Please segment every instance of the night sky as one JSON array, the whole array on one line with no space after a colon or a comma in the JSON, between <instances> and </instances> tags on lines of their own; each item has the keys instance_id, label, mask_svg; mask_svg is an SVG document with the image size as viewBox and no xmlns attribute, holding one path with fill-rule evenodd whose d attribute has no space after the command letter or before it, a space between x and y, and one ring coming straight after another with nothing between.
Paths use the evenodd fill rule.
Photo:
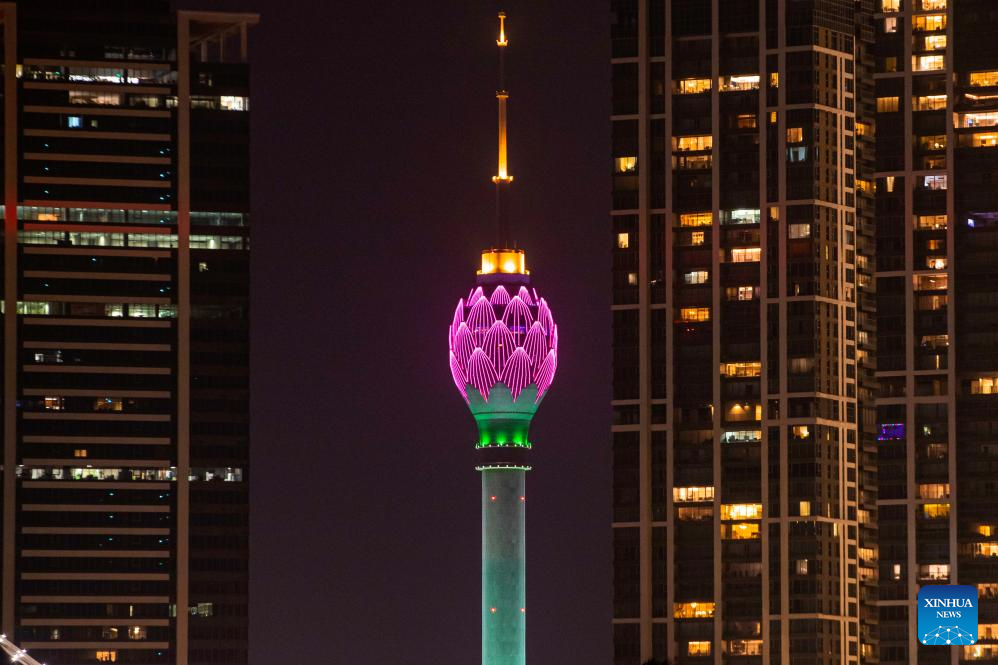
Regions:
<instances>
[{"instance_id":1,"label":"night sky","mask_svg":"<svg viewBox=\"0 0 998 665\"><path fill-rule=\"evenodd\" d=\"M528 476L528 660L546 665L605 665L611 661L609 225L609 3L571 0L407 3L281 0L183 0L181 8L259 11L262 23L251 32L253 165L253 372L251 592L251 664L286 662L374 665L470 665L480 659L480 488L474 465L475 424L448 376L446 332L456 301L472 287L479 251L493 239L495 150L496 10L509 13L510 171L513 175L512 234L526 251L536 288L551 302L561 337L559 372L532 428L534 470Z\"/></svg>"}]
</instances>

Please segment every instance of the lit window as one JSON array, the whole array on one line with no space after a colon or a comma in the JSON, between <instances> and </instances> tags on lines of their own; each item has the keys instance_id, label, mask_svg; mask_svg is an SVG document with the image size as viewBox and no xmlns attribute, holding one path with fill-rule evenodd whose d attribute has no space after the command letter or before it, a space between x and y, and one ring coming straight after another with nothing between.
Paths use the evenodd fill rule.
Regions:
<instances>
[{"instance_id":1,"label":"lit window","mask_svg":"<svg viewBox=\"0 0 998 665\"><path fill-rule=\"evenodd\" d=\"M799 559L795 561L795 574L798 575L804 576L808 575L809 565L808 559Z\"/></svg>"},{"instance_id":2,"label":"lit window","mask_svg":"<svg viewBox=\"0 0 998 665\"><path fill-rule=\"evenodd\" d=\"M726 521L729 520L755 520L762 519L762 503L749 503L747 504L722 504L720 508L721 519Z\"/></svg>"},{"instance_id":3,"label":"lit window","mask_svg":"<svg viewBox=\"0 0 998 665\"><path fill-rule=\"evenodd\" d=\"M926 96L918 96L913 99L913 110L918 111L924 111L945 109L947 105L947 95L928 95Z\"/></svg>"},{"instance_id":4,"label":"lit window","mask_svg":"<svg viewBox=\"0 0 998 665\"><path fill-rule=\"evenodd\" d=\"M133 640L142 640L146 639L147 635L147 629L143 626L130 626L128 629L128 639Z\"/></svg>"},{"instance_id":5,"label":"lit window","mask_svg":"<svg viewBox=\"0 0 998 665\"><path fill-rule=\"evenodd\" d=\"M703 151L712 149L712 135L697 135L695 136L686 136L674 138L674 149L680 151Z\"/></svg>"},{"instance_id":6,"label":"lit window","mask_svg":"<svg viewBox=\"0 0 998 665\"><path fill-rule=\"evenodd\" d=\"M104 397L94 401L94 411L103 412L119 412L123 410L123 400L119 398Z\"/></svg>"},{"instance_id":7,"label":"lit window","mask_svg":"<svg viewBox=\"0 0 998 665\"><path fill-rule=\"evenodd\" d=\"M110 627L104 626L101 632L102 639L109 640L114 640L118 639L119 632L117 627Z\"/></svg>"},{"instance_id":8,"label":"lit window","mask_svg":"<svg viewBox=\"0 0 998 665\"><path fill-rule=\"evenodd\" d=\"M721 538L728 540L748 540L760 538L759 522L746 522L745 523L721 524Z\"/></svg>"},{"instance_id":9,"label":"lit window","mask_svg":"<svg viewBox=\"0 0 998 665\"><path fill-rule=\"evenodd\" d=\"M85 449L74 449L74 457L79 458L86 458L88 455L88 451Z\"/></svg>"},{"instance_id":10,"label":"lit window","mask_svg":"<svg viewBox=\"0 0 998 665\"><path fill-rule=\"evenodd\" d=\"M877 98L877 113L897 112L899 109L899 97L895 96L889 97L881 97Z\"/></svg>"},{"instance_id":11,"label":"lit window","mask_svg":"<svg viewBox=\"0 0 998 665\"><path fill-rule=\"evenodd\" d=\"M694 486L692 487L673 487L673 500L678 503L683 502L697 502L712 501L714 498L714 486Z\"/></svg>"},{"instance_id":12,"label":"lit window","mask_svg":"<svg viewBox=\"0 0 998 665\"><path fill-rule=\"evenodd\" d=\"M934 51L945 50L947 43L947 39L946 35L929 35L924 38L924 48L928 51Z\"/></svg>"},{"instance_id":13,"label":"lit window","mask_svg":"<svg viewBox=\"0 0 998 665\"><path fill-rule=\"evenodd\" d=\"M900 4L901 0L881 0L881 10L886 13L889 12L900 12Z\"/></svg>"},{"instance_id":14,"label":"lit window","mask_svg":"<svg viewBox=\"0 0 998 665\"><path fill-rule=\"evenodd\" d=\"M79 116L68 116L67 119L67 128L78 128L82 127L82 118Z\"/></svg>"},{"instance_id":15,"label":"lit window","mask_svg":"<svg viewBox=\"0 0 998 665\"><path fill-rule=\"evenodd\" d=\"M945 519L949 517L950 509L950 504L944 503L929 503L922 506L924 519Z\"/></svg>"},{"instance_id":16,"label":"lit window","mask_svg":"<svg viewBox=\"0 0 998 665\"><path fill-rule=\"evenodd\" d=\"M884 184L885 188L888 193L893 193L896 181L896 176L887 176L884 180Z\"/></svg>"},{"instance_id":17,"label":"lit window","mask_svg":"<svg viewBox=\"0 0 998 665\"><path fill-rule=\"evenodd\" d=\"M683 274L683 280L685 284L694 285L704 284L708 281L709 275L709 271L702 270L689 272Z\"/></svg>"},{"instance_id":18,"label":"lit window","mask_svg":"<svg viewBox=\"0 0 998 665\"><path fill-rule=\"evenodd\" d=\"M945 10L947 7L947 0L921 0L920 9L924 11L939 10Z\"/></svg>"},{"instance_id":19,"label":"lit window","mask_svg":"<svg viewBox=\"0 0 998 665\"><path fill-rule=\"evenodd\" d=\"M946 49L946 35L926 35L925 40L925 51L942 51Z\"/></svg>"},{"instance_id":20,"label":"lit window","mask_svg":"<svg viewBox=\"0 0 998 665\"><path fill-rule=\"evenodd\" d=\"M998 146L998 133L991 132L985 133L977 133L960 136L960 146L976 148L988 148Z\"/></svg>"},{"instance_id":21,"label":"lit window","mask_svg":"<svg viewBox=\"0 0 998 665\"><path fill-rule=\"evenodd\" d=\"M928 32L944 30L947 24L946 14L931 14L929 15L920 15L912 17L913 30L918 31Z\"/></svg>"},{"instance_id":22,"label":"lit window","mask_svg":"<svg viewBox=\"0 0 998 665\"><path fill-rule=\"evenodd\" d=\"M773 88L779 88L779 72L773 72L769 74L769 86Z\"/></svg>"},{"instance_id":23,"label":"lit window","mask_svg":"<svg viewBox=\"0 0 998 665\"><path fill-rule=\"evenodd\" d=\"M202 262L198 262L198 271L201 272L207 272L208 270L208 266L207 262L201 261Z\"/></svg>"},{"instance_id":24,"label":"lit window","mask_svg":"<svg viewBox=\"0 0 998 665\"><path fill-rule=\"evenodd\" d=\"M962 646L960 658L969 661L984 660L989 661L998 659L998 644L977 644L970 646Z\"/></svg>"},{"instance_id":25,"label":"lit window","mask_svg":"<svg viewBox=\"0 0 998 665\"><path fill-rule=\"evenodd\" d=\"M705 231L695 231L691 233L691 245L703 245L705 242Z\"/></svg>"},{"instance_id":26,"label":"lit window","mask_svg":"<svg viewBox=\"0 0 998 665\"><path fill-rule=\"evenodd\" d=\"M878 441L891 441L904 440L906 429L904 423L888 423L879 425Z\"/></svg>"},{"instance_id":27,"label":"lit window","mask_svg":"<svg viewBox=\"0 0 998 665\"><path fill-rule=\"evenodd\" d=\"M99 662L112 662L112 663L117 661L117 650L99 650L95 652L95 659Z\"/></svg>"},{"instance_id":28,"label":"lit window","mask_svg":"<svg viewBox=\"0 0 998 665\"><path fill-rule=\"evenodd\" d=\"M614 169L615 173L632 173L636 172L637 160L637 156L625 156L623 157L616 157L614 160Z\"/></svg>"},{"instance_id":29,"label":"lit window","mask_svg":"<svg viewBox=\"0 0 998 665\"><path fill-rule=\"evenodd\" d=\"M43 406L45 410L52 411L62 411L64 408L64 399L61 397L43 397Z\"/></svg>"},{"instance_id":30,"label":"lit window","mask_svg":"<svg viewBox=\"0 0 998 665\"><path fill-rule=\"evenodd\" d=\"M978 583L977 586L979 597L987 599L994 599L998 598L998 583Z\"/></svg>"},{"instance_id":31,"label":"lit window","mask_svg":"<svg viewBox=\"0 0 998 665\"><path fill-rule=\"evenodd\" d=\"M226 96L222 95L219 100L219 106L221 110L234 111L249 111L249 98L241 96Z\"/></svg>"},{"instance_id":32,"label":"lit window","mask_svg":"<svg viewBox=\"0 0 998 665\"><path fill-rule=\"evenodd\" d=\"M926 267L930 269L937 270L945 270L947 266L947 259L944 257L928 257L926 260Z\"/></svg>"},{"instance_id":33,"label":"lit window","mask_svg":"<svg viewBox=\"0 0 998 665\"><path fill-rule=\"evenodd\" d=\"M924 188L935 191L946 190L948 181L946 175L928 175L923 177L923 184Z\"/></svg>"},{"instance_id":34,"label":"lit window","mask_svg":"<svg viewBox=\"0 0 998 665\"><path fill-rule=\"evenodd\" d=\"M918 484L918 498L923 499L948 499L950 494L950 487L948 483L933 483L929 484Z\"/></svg>"},{"instance_id":35,"label":"lit window","mask_svg":"<svg viewBox=\"0 0 998 665\"><path fill-rule=\"evenodd\" d=\"M986 377L979 377L971 381L971 394L980 395L998 394L998 376L988 376Z\"/></svg>"},{"instance_id":36,"label":"lit window","mask_svg":"<svg viewBox=\"0 0 998 665\"><path fill-rule=\"evenodd\" d=\"M676 169L685 170L703 170L711 168L712 164L712 156L709 154L705 155L682 155L674 157L674 165Z\"/></svg>"},{"instance_id":37,"label":"lit window","mask_svg":"<svg viewBox=\"0 0 998 665\"><path fill-rule=\"evenodd\" d=\"M994 535L998 530L993 524L980 524L975 527L974 531L978 534L987 537Z\"/></svg>"},{"instance_id":38,"label":"lit window","mask_svg":"<svg viewBox=\"0 0 998 665\"><path fill-rule=\"evenodd\" d=\"M896 33L898 29L898 21L897 17L885 17L883 25L883 29L884 33L889 34Z\"/></svg>"},{"instance_id":39,"label":"lit window","mask_svg":"<svg viewBox=\"0 0 998 665\"><path fill-rule=\"evenodd\" d=\"M677 510L677 518L682 521L707 521L713 519L713 509L710 507L679 507Z\"/></svg>"},{"instance_id":40,"label":"lit window","mask_svg":"<svg viewBox=\"0 0 998 665\"><path fill-rule=\"evenodd\" d=\"M627 275L627 279L628 285L632 286L636 286L638 283L638 274L634 272L629 272Z\"/></svg>"},{"instance_id":41,"label":"lit window","mask_svg":"<svg viewBox=\"0 0 998 665\"><path fill-rule=\"evenodd\" d=\"M720 78L719 88L720 92L756 90L760 88L760 76L757 74L750 74L746 75L734 75L724 76Z\"/></svg>"},{"instance_id":42,"label":"lit window","mask_svg":"<svg viewBox=\"0 0 998 665\"><path fill-rule=\"evenodd\" d=\"M756 287L752 286L738 286L736 287L726 287L725 294L727 300L747 301L754 300L756 293Z\"/></svg>"},{"instance_id":43,"label":"lit window","mask_svg":"<svg viewBox=\"0 0 998 665\"><path fill-rule=\"evenodd\" d=\"M998 70L992 71L972 72L969 76L969 85L975 87L987 87L998 86Z\"/></svg>"},{"instance_id":44,"label":"lit window","mask_svg":"<svg viewBox=\"0 0 998 665\"><path fill-rule=\"evenodd\" d=\"M686 79L681 79L676 82L676 91L680 94L697 94L710 91L712 86L711 79L707 78L700 79L696 78L690 78Z\"/></svg>"},{"instance_id":45,"label":"lit window","mask_svg":"<svg viewBox=\"0 0 998 665\"><path fill-rule=\"evenodd\" d=\"M941 70L945 68L945 56L941 55L919 55L912 58L914 71L928 71Z\"/></svg>"},{"instance_id":46,"label":"lit window","mask_svg":"<svg viewBox=\"0 0 998 665\"><path fill-rule=\"evenodd\" d=\"M618 249L625 249L629 248L629 233L624 232L622 233L618 233L616 237L616 245Z\"/></svg>"},{"instance_id":47,"label":"lit window","mask_svg":"<svg viewBox=\"0 0 998 665\"><path fill-rule=\"evenodd\" d=\"M678 602L674 604L674 618L713 618L715 610L715 603L708 601L703 601L699 602Z\"/></svg>"},{"instance_id":48,"label":"lit window","mask_svg":"<svg viewBox=\"0 0 998 665\"><path fill-rule=\"evenodd\" d=\"M894 563L891 567L891 579L896 581L902 579L902 565L899 563Z\"/></svg>"},{"instance_id":49,"label":"lit window","mask_svg":"<svg viewBox=\"0 0 998 665\"><path fill-rule=\"evenodd\" d=\"M732 422L753 421L757 421L761 420L761 404L744 403L734 402L725 408L725 419Z\"/></svg>"},{"instance_id":50,"label":"lit window","mask_svg":"<svg viewBox=\"0 0 998 665\"><path fill-rule=\"evenodd\" d=\"M758 126L756 114L738 114L736 121L736 126L740 129L746 129L755 128Z\"/></svg>"},{"instance_id":51,"label":"lit window","mask_svg":"<svg viewBox=\"0 0 998 665\"><path fill-rule=\"evenodd\" d=\"M735 362L721 363L720 368L721 375L727 377L736 378L757 377L761 375L761 362Z\"/></svg>"},{"instance_id":52,"label":"lit window","mask_svg":"<svg viewBox=\"0 0 998 665\"><path fill-rule=\"evenodd\" d=\"M730 250L730 262L734 263L747 262L759 262L761 259L761 248L757 247L750 247L746 248L735 248Z\"/></svg>"},{"instance_id":53,"label":"lit window","mask_svg":"<svg viewBox=\"0 0 998 665\"><path fill-rule=\"evenodd\" d=\"M760 222L762 212L758 209L732 209L730 210L722 210L720 213L721 219L721 223L725 225L738 224L756 224Z\"/></svg>"},{"instance_id":54,"label":"lit window","mask_svg":"<svg viewBox=\"0 0 998 665\"><path fill-rule=\"evenodd\" d=\"M679 217L681 227L692 227L711 226L713 217L711 212L699 212L695 213L682 213Z\"/></svg>"},{"instance_id":55,"label":"lit window","mask_svg":"<svg viewBox=\"0 0 998 665\"><path fill-rule=\"evenodd\" d=\"M762 639L734 639L724 642L724 650L728 655L735 656L762 656Z\"/></svg>"},{"instance_id":56,"label":"lit window","mask_svg":"<svg viewBox=\"0 0 998 665\"><path fill-rule=\"evenodd\" d=\"M950 573L950 564L923 564L919 566L919 576L921 580L931 580L936 581L949 579Z\"/></svg>"},{"instance_id":57,"label":"lit window","mask_svg":"<svg viewBox=\"0 0 998 665\"><path fill-rule=\"evenodd\" d=\"M811 515L811 501L800 501L798 514L802 517L807 517Z\"/></svg>"},{"instance_id":58,"label":"lit window","mask_svg":"<svg viewBox=\"0 0 998 665\"><path fill-rule=\"evenodd\" d=\"M688 323L695 323L708 321L710 318L710 309L706 307L688 307L680 309L680 321Z\"/></svg>"},{"instance_id":59,"label":"lit window","mask_svg":"<svg viewBox=\"0 0 998 665\"><path fill-rule=\"evenodd\" d=\"M962 128L983 127L989 127L998 125L998 111L993 111L989 112L984 112L964 113L958 114L958 127Z\"/></svg>"},{"instance_id":60,"label":"lit window","mask_svg":"<svg viewBox=\"0 0 998 665\"><path fill-rule=\"evenodd\" d=\"M786 132L787 136L787 143L795 143L803 141L803 129L800 127L795 127L791 128L787 128Z\"/></svg>"},{"instance_id":61,"label":"lit window","mask_svg":"<svg viewBox=\"0 0 998 665\"><path fill-rule=\"evenodd\" d=\"M946 135L931 135L927 136L919 136L919 147L924 150L945 150L947 146L947 139Z\"/></svg>"},{"instance_id":62,"label":"lit window","mask_svg":"<svg viewBox=\"0 0 998 665\"><path fill-rule=\"evenodd\" d=\"M940 215L920 215L915 217L915 226L919 229L935 229L937 230L946 229L948 224L946 214Z\"/></svg>"},{"instance_id":63,"label":"lit window","mask_svg":"<svg viewBox=\"0 0 998 665\"><path fill-rule=\"evenodd\" d=\"M916 291L933 291L946 290L948 287L948 275L944 274L934 275L936 274L921 274L913 276L913 286Z\"/></svg>"},{"instance_id":64,"label":"lit window","mask_svg":"<svg viewBox=\"0 0 998 665\"><path fill-rule=\"evenodd\" d=\"M728 431L723 433L721 439L723 443L734 443L757 442L761 441L761 431L757 430L742 430L738 431Z\"/></svg>"},{"instance_id":65,"label":"lit window","mask_svg":"<svg viewBox=\"0 0 998 665\"><path fill-rule=\"evenodd\" d=\"M807 161L808 157L808 148L804 146L800 146L796 147L791 147L787 149L787 160L791 163L799 163Z\"/></svg>"},{"instance_id":66,"label":"lit window","mask_svg":"<svg viewBox=\"0 0 998 665\"><path fill-rule=\"evenodd\" d=\"M687 647L687 654L690 656L709 656L711 652L711 643L708 641L689 641Z\"/></svg>"}]
</instances>

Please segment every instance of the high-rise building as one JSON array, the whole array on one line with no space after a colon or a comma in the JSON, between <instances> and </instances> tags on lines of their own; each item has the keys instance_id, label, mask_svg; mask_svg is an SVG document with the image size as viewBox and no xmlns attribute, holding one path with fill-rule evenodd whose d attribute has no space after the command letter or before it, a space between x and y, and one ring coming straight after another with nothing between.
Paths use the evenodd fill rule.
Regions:
<instances>
[{"instance_id":1,"label":"high-rise building","mask_svg":"<svg viewBox=\"0 0 998 665\"><path fill-rule=\"evenodd\" d=\"M998 4L983 0L881 0L876 8L876 178L878 367L879 489L880 662L886 665L998 661L998 413L998 283L993 276L998 247L998 49L993 35L998 22ZM918 587L931 583L975 585L979 591L982 641L978 645L952 649L924 646L916 629Z\"/></svg>"},{"instance_id":2,"label":"high-rise building","mask_svg":"<svg viewBox=\"0 0 998 665\"><path fill-rule=\"evenodd\" d=\"M824 665L872 662L877 652L875 570L864 552L876 549L874 303L872 3L849 0L613 0L613 187L612 220L613 272L614 640L617 665L636 665L655 659L677 664L711 662Z\"/></svg>"},{"instance_id":3,"label":"high-rise building","mask_svg":"<svg viewBox=\"0 0 998 665\"><path fill-rule=\"evenodd\" d=\"M998 247L998 87L998 5L988 0L616 0L613 4L614 482L614 634L617 665L667 658L678 664L708 655L714 662L940 664L998 660L998 332L998 284L991 275ZM925 584L968 584L979 590L982 641L956 649L922 645L916 626L918 589Z\"/></svg>"},{"instance_id":4,"label":"high-rise building","mask_svg":"<svg viewBox=\"0 0 998 665\"><path fill-rule=\"evenodd\" d=\"M496 244L483 251L475 286L458 303L448 330L448 358L453 380L475 419L478 431L476 471L481 475L481 522L482 534L481 571L481 665L526 665L526 569L525 546L526 474L530 469L530 425L539 405L550 387L557 368L558 331L548 304L532 286L525 253L510 241L506 202L513 179L507 168L507 107L509 96L504 84L503 61L508 43L504 13L500 13L498 39L500 74L496 96L498 104L498 168L493 180L496 190Z\"/></svg>"},{"instance_id":5,"label":"high-rise building","mask_svg":"<svg viewBox=\"0 0 998 665\"><path fill-rule=\"evenodd\" d=\"M49 664L120 663L182 665L247 663L248 391L248 261L249 239L247 30L257 16L171 10L166 0L32 0L2 3L3 233L3 507L0 540L0 626L8 638Z\"/></svg>"}]
</instances>

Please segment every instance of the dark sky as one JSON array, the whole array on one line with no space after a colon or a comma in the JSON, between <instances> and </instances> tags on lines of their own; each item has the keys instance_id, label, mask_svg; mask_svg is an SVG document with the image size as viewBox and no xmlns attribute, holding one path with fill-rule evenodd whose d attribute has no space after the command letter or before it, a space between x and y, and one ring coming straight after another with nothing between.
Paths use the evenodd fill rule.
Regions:
<instances>
[{"instance_id":1,"label":"dark sky","mask_svg":"<svg viewBox=\"0 0 998 665\"><path fill-rule=\"evenodd\" d=\"M528 477L528 659L546 665L604 665L611 660L609 385L609 14L608 3L572 0L402 3L283 0L183 0L180 7L261 12L263 21L251 34L253 73L253 408L251 664L287 662L375 665L471 664L480 659L480 481L473 467L474 422L449 378L445 334L456 302L472 286L479 251L492 240L495 143L496 10L508 12L513 230L528 257L536 288L550 301L561 330L559 374L532 428L535 467Z\"/></svg>"}]
</instances>

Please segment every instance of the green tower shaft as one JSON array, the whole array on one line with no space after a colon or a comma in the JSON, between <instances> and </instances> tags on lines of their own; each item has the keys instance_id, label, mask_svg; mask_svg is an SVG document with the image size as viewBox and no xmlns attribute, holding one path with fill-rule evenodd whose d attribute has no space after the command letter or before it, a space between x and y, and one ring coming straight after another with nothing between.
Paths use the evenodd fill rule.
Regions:
<instances>
[{"instance_id":1,"label":"green tower shaft","mask_svg":"<svg viewBox=\"0 0 998 665\"><path fill-rule=\"evenodd\" d=\"M522 467L487 467L480 469L482 480L482 665L525 665L525 485L526 469Z\"/></svg>"}]
</instances>

